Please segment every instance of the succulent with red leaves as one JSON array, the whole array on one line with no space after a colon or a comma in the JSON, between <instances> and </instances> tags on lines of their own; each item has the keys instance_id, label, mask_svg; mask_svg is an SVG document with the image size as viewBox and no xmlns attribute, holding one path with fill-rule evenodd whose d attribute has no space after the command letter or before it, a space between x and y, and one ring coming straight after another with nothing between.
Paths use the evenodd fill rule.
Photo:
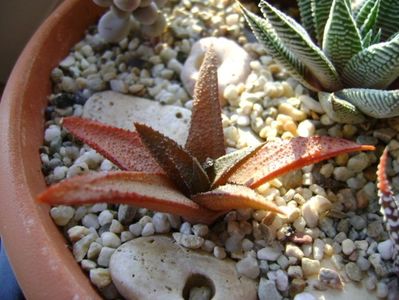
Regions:
<instances>
[{"instance_id":1,"label":"succulent with red leaves","mask_svg":"<svg viewBox=\"0 0 399 300\"><path fill-rule=\"evenodd\" d=\"M324 137L295 138L291 140L278 140L264 143L256 147L248 147L226 155L225 150L217 83L217 59L214 51L211 46L206 53L195 89L191 126L185 148L181 147L174 141L144 124L135 124L136 131L128 131L85 119L74 117L65 118L62 125L75 136L96 150L124 171L119 171L84 175L65 180L50 187L38 196L37 200L42 203L71 205L104 202L130 204L159 211L177 214L191 222L197 222L209 224L222 214L229 210L248 207L267 210L275 213L284 214L283 210L260 195L254 189L267 181L304 166L344 153L367 150L374 150L373 146L361 145L340 138Z\"/></svg>"},{"instance_id":2,"label":"succulent with red leaves","mask_svg":"<svg viewBox=\"0 0 399 300\"><path fill-rule=\"evenodd\" d=\"M388 148L386 148L380 158L380 161L378 166L377 175L378 185L377 185L380 195L380 203L383 209L386 221L386 226L390 236L394 244L394 259L395 271L399 276L399 212L398 205L399 201L395 197L390 186L386 171L388 162Z\"/></svg>"}]
</instances>

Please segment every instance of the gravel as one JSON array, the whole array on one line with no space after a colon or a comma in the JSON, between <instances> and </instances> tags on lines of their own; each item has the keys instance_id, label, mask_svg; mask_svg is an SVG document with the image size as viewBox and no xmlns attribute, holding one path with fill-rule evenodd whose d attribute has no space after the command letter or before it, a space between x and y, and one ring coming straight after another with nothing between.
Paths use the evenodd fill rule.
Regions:
<instances>
[{"instance_id":1,"label":"gravel","mask_svg":"<svg viewBox=\"0 0 399 300\"><path fill-rule=\"evenodd\" d=\"M201 249L220 259L233 259L240 274L259 280L258 299L315 299L303 289L311 282L307 278L315 275L330 288L339 288L342 274L349 280L356 282L366 276L366 287L381 298L385 298L389 289L385 281L394 254L392 244L385 230L383 220L376 201L375 168L377 156L372 153L358 153L339 157L292 173L259 187L258 191L267 199L287 208L288 218L275 217L270 224L264 222L268 212L245 209L229 212L224 219L211 227L201 224L191 224L174 215L140 209L132 206L99 204L76 207L62 206L54 207L49 211L56 225L62 226L71 244L74 257L89 274L91 282L102 290L112 287L107 267L111 255L121 244L137 237L158 234L172 235L178 244L191 249ZM217 1L210 1L198 11L198 4L165 6L166 13L174 17L170 19L171 32L167 43L148 45L133 34L111 48L94 34L89 33L52 72L53 92L46 114L47 119L43 146L40 154L47 183L52 184L68 178L89 172L118 170L116 166L88 147L73 140L60 125L61 116L81 115L84 103L94 92L111 89L122 93L149 98L162 103L192 108L192 100L178 79L192 44L202 36L226 36L240 43L251 56L251 72L246 82L228 85L223 92L228 104L223 109L222 115L226 145L229 152L244 147L254 141L326 134L355 139L359 142L377 145L381 148L389 143L392 156L398 158L399 132L394 121L379 121L378 128L336 124L325 115L319 103L278 65L272 59L258 43L247 43L241 29L243 19L235 8L226 0L226 5L218 6ZM391 177L399 172L399 165L394 160L389 168ZM320 261L326 258L331 260L333 267L329 269L321 268ZM216 16L221 20L213 24L213 18L205 16ZM211 25L205 29L198 25L204 23Z\"/></svg>"}]
</instances>

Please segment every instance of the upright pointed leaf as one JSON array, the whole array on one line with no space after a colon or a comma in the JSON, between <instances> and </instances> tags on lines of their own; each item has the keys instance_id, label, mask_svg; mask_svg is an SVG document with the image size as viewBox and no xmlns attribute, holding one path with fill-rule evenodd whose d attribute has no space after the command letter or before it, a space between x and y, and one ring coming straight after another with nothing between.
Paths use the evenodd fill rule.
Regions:
<instances>
[{"instance_id":1,"label":"upright pointed leaf","mask_svg":"<svg viewBox=\"0 0 399 300\"><path fill-rule=\"evenodd\" d=\"M312 39L316 40L316 31L314 15L314 7L316 0L299 0L297 1L301 19L301 23Z\"/></svg>"},{"instance_id":2,"label":"upright pointed leaf","mask_svg":"<svg viewBox=\"0 0 399 300\"><path fill-rule=\"evenodd\" d=\"M378 1L376 0L364 0L360 7L354 11L354 14L356 22L358 28L361 28L370 14L370 13L375 5L375 3Z\"/></svg>"},{"instance_id":3,"label":"upright pointed leaf","mask_svg":"<svg viewBox=\"0 0 399 300\"><path fill-rule=\"evenodd\" d=\"M192 157L189 153L179 146L176 142L147 126L143 124L134 123L136 129L143 143L148 149L152 155L168 176L185 195L190 195L208 190L210 186L209 179L196 158Z\"/></svg>"},{"instance_id":4,"label":"upright pointed leaf","mask_svg":"<svg viewBox=\"0 0 399 300\"><path fill-rule=\"evenodd\" d=\"M362 38L362 44L364 48L365 48L369 47L372 43L373 31L371 30L369 30L366 35ZM345 68L344 69L345 71Z\"/></svg>"},{"instance_id":5,"label":"upright pointed leaf","mask_svg":"<svg viewBox=\"0 0 399 300\"><path fill-rule=\"evenodd\" d=\"M323 43L323 39L325 26L327 22L330 12L333 0L315 0L314 3L314 7L315 24L318 43L321 46Z\"/></svg>"},{"instance_id":6,"label":"upright pointed leaf","mask_svg":"<svg viewBox=\"0 0 399 300\"><path fill-rule=\"evenodd\" d=\"M124 172L94 173L88 175L78 176L72 178L51 186L37 197L38 202L54 205L60 204L69 205L76 205L100 203L128 204L163 212L177 214L194 223L204 223L211 224L218 216L218 214L200 206L182 194L162 175L150 174L135 172Z\"/></svg>"},{"instance_id":7,"label":"upright pointed leaf","mask_svg":"<svg viewBox=\"0 0 399 300\"><path fill-rule=\"evenodd\" d=\"M345 89L335 93L337 96L348 101L354 105L365 114L375 118L388 118L396 116L399 116L399 90L387 90L365 89L357 89L353 88L351 89Z\"/></svg>"},{"instance_id":8,"label":"upright pointed leaf","mask_svg":"<svg viewBox=\"0 0 399 300\"><path fill-rule=\"evenodd\" d=\"M380 4L380 0L377 0L369 13L369 14L364 22L360 26L360 28L358 24L358 26L363 37L364 36L375 27L375 26L379 13Z\"/></svg>"},{"instance_id":9,"label":"upright pointed leaf","mask_svg":"<svg viewBox=\"0 0 399 300\"><path fill-rule=\"evenodd\" d=\"M199 76L194 91L194 99L192 113L191 124L187 141L185 147L188 152L199 160L200 163L204 163L207 158L215 159L225 154L224 137L221 116L221 111L219 102L217 70L217 59L216 54L212 46L208 48L199 72Z\"/></svg>"},{"instance_id":10,"label":"upright pointed leaf","mask_svg":"<svg viewBox=\"0 0 399 300\"><path fill-rule=\"evenodd\" d=\"M339 0L334 0L333 2L331 11L325 29L323 41L323 51L332 62L340 75L347 62L353 57L353 56L362 50L362 46L361 37L354 20L345 1Z\"/></svg>"},{"instance_id":11,"label":"upright pointed leaf","mask_svg":"<svg viewBox=\"0 0 399 300\"><path fill-rule=\"evenodd\" d=\"M382 28L382 40L386 40L391 36L399 31L399 0L381 0L380 10L377 22L377 27Z\"/></svg>"},{"instance_id":12,"label":"upright pointed leaf","mask_svg":"<svg viewBox=\"0 0 399 300\"><path fill-rule=\"evenodd\" d=\"M268 181L284 174L288 172L335 156L344 153L367 150L374 150L374 146L360 145L344 139L322 136L314 136L308 138L298 137L291 140L280 140L268 142L240 167L228 178L228 183L247 185L253 189Z\"/></svg>"},{"instance_id":13,"label":"upright pointed leaf","mask_svg":"<svg viewBox=\"0 0 399 300\"><path fill-rule=\"evenodd\" d=\"M296 79L306 87L314 91L318 91L324 89L319 81L289 49L285 47L276 33L269 21L259 17L248 10L245 7L241 6L241 8L247 21L256 37L263 45L271 56L276 60Z\"/></svg>"},{"instance_id":14,"label":"upright pointed leaf","mask_svg":"<svg viewBox=\"0 0 399 300\"><path fill-rule=\"evenodd\" d=\"M266 210L284 215L284 213L278 206L271 202L266 200L264 197L257 193L253 189L240 185L226 184L208 192L198 194L192 197L193 201L208 209L218 211L223 211L242 208L249 208Z\"/></svg>"},{"instance_id":15,"label":"upright pointed leaf","mask_svg":"<svg viewBox=\"0 0 399 300\"><path fill-rule=\"evenodd\" d=\"M373 45L362 51L353 57L345 68L342 75L344 83L349 87L383 89L389 86L395 79L399 77L399 35L391 41Z\"/></svg>"},{"instance_id":16,"label":"upright pointed leaf","mask_svg":"<svg viewBox=\"0 0 399 300\"><path fill-rule=\"evenodd\" d=\"M333 120L338 123L353 124L359 124L365 122L366 118L360 110L354 105L348 101L340 98L334 93L319 92L318 95L319 101L323 109L332 121Z\"/></svg>"},{"instance_id":17,"label":"upright pointed leaf","mask_svg":"<svg viewBox=\"0 0 399 300\"><path fill-rule=\"evenodd\" d=\"M87 144L123 170L162 174L165 173L142 143L140 138L136 132L132 132L122 129L102 124L96 121L75 117L63 118L63 126L77 138Z\"/></svg>"},{"instance_id":18,"label":"upright pointed leaf","mask_svg":"<svg viewBox=\"0 0 399 300\"><path fill-rule=\"evenodd\" d=\"M325 90L333 91L339 89L341 85L338 75L334 67L321 50L313 42L307 33L295 20L273 7L264 0L261 0L260 4L261 10L265 17L272 25L282 42L310 71L315 77L316 75Z\"/></svg>"}]
</instances>

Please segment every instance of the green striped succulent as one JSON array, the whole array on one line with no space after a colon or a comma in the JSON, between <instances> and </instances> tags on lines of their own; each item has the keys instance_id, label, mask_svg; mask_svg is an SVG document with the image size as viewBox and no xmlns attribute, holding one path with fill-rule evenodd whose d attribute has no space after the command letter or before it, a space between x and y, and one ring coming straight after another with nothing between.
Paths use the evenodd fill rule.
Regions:
<instances>
[{"instance_id":1,"label":"green striped succulent","mask_svg":"<svg viewBox=\"0 0 399 300\"><path fill-rule=\"evenodd\" d=\"M254 34L272 56L278 61L300 82L311 90L318 92L319 99L324 109L332 120L344 123L362 123L366 115L376 118L387 118L399 115L399 91L396 86L399 82L399 0L365 0L355 7L351 7L351 0L297 0L303 27L294 20L265 1L261 0L259 6L265 18L259 17L242 6L242 10Z\"/></svg>"}]
</instances>

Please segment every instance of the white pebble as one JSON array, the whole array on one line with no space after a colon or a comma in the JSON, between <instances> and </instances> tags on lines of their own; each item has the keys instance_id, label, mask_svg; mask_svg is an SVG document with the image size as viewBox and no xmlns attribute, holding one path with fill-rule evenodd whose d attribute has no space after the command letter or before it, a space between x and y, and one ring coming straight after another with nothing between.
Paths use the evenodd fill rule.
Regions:
<instances>
[{"instance_id":1,"label":"white pebble","mask_svg":"<svg viewBox=\"0 0 399 300\"><path fill-rule=\"evenodd\" d=\"M98 216L98 221L101 226L105 225L106 224L111 223L113 219L113 215L111 211L107 210L103 210Z\"/></svg>"},{"instance_id":2,"label":"white pebble","mask_svg":"<svg viewBox=\"0 0 399 300\"><path fill-rule=\"evenodd\" d=\"M220 259L224 259L226 256L226 252L224 248L219 246L215 246L213 250L213 253L216 258Z\"/></svg>"},{"instance_id":3,"label":"white pebble","mask_svg":"<svg viewBox=\"0 0 399 300\"><path fill-rule=\"evenodd\" d=\"M193 231L194 235L204 237L208 234L209 230L208 226L201 224L197 224L192 227L192 233Z\"/></svg>"},{"instance_id":4,"label":"white pebble","mask_svg":"<svg viewBox=\"0 0 399 300\"><path fill-rule=\"evenodd\" d=\"M287 244L286 247L285 251L285 255L290 257L294 257L298 259L302 259L304 257L304 253L301 248L296 245L292 244Z\"/></svg>"},{"instance_id":5,"label":"white pebble","mask_svg":"<svg viewBox=\"0 0 399 300\"><path fill-rule=\"evenodd\" d=\"M307 292L305 292L297 294L294 298L294 300L316 300L315 296L314 296L311 294Z\"/></svg>"},{"instance_id":6,"label":"white pebble","mask_svg":"<svg viewBox=\"0 0 399 300\"><path fill-rule=\"evenodd\" d=\"M101 226L100 225L98 221L98 217L95 214L89 213L91 214L86 214L82 219L82 223L84 227L97 229Z\"/></svg>"},{"instance_id":7,"label":"white pebble","mask_svg":"<svg viewBox=\"0 0 399 300\"><path fill-rule=\"evenodd\" d=\"M257 258L261 260L276 261L281 254L281 250L270 247L264 247L257 252Z\"/></svg>"},{"instance_id":8,"label":"white pebble","mask_svg":"<svg viewBox=\"0 0 399 300\"><path fill-rule=\"evenodd\" d=\"M181 224L180 228L179 232L180 230L180 233L186 234L190 234L192 233L191 230L191 224L187 222L185 222Z\"/></svg>"},{"instance_id":9,"label":"white pebble","mask_svg":"<svg viewBox=\"0 0 399 300\"><path fill-rule=\"evenodd\" d=\"M68 229L67 233L68 237L71 242L75 242L79 240L90 233L90 230L87 228L83 226L74 226L69 229Z\"/></svg>"},{"instance_id":10,"label":"white pebble","mask_svg":"<svg viewBox=\"0 0 399 300\"><path fill-rule=\"evenodd\" d=\"M111 277L108 269L102 268L98 268L90 270L90 279L93 284L99 288L103 288L107 286L111 283Z\"/></svg>"},{"instance_id":11,"label":"white pebble","mask_svg":"<svg viewBox=\"0 0 399 300\"><path fill-rule=\"evenodd\" d=\"M114 233L110 232L105 232L101 234L101 238L103 246L107 247L116 248L120 246L121 245L121 241L119 237Z\"/></svg>"},{"instance_id":12,"label":"white pebble","mask_svg":"<svg viewBox=\"0 0 399 300\"><path fill-rule=\"evenodd\" d=\"M305 137L309 137L313 135L314 135L316 129L313 123L309 120L305 120L301 122L300 122L298 126L297 131L298 136Z\"/></svg>"},{"instance_id":13,"label":"white pebble","mask_svg":"<svg viewBox=\"0 0 399 300\"><path fill-rule=\"evenodd\" d=\"M236 268L238 273L242 275L246 276L252 279L256 279L258 276L260 272L259 266L258 265L258 261L253 257L249 255L243 259L238 262L237 261Z\"/></svg>"},{"instance_id":14,"label":"white pebble","mask_svg":"<svg viewBox=\"0 0 399 300\"><path fill-rule=\"evenodd\" d=\"M317 239L316 239L313 244L313 258L321 261L323 257L324 253L325 244L323 240Z\"/></svg>"},{"instance_id":15,"label":"white pebble","mask_svg":"<svg viewBox=\"0 0 399 300\"><path fill-rule=\"evenodd\" d=\"M153 215L152 222L154 226L155 230L155 232L160 233L166 233L170 231L170 227L171 227L169 223L168 218L166 214L157 212Z\"/></svg>"},{"instance_id":16,"label":"white pebble","mask_svg":"<svg viewBox=\"0 0 399 300\"><path fill-rule=\"evenodd\" d=\"M75 243L72 248L74 257L77 262L80 262L86 255L88 250L91 243L95 241L98 236L98 235L94 233L90 233Z\"/></svg>"},{"instance_id":17,"label":"white pebble","mask_svg":"<svg viewBox=\"0 0 399 300\"><path fill-rule=\"evenodd\" d=\"M302 213L303 217L306 221L307 225L311 228L316 227L317 223L318 225L319 215L321 214L325 211L331 208L332 205L330 201L326 198L322 196L318 195L316 195L308 200L302 207Z\"/></svg>"},{"instance_id":18,"label":"white pebble","mask_svg":"<svg viewBox=\"0 0 399 300\"><path fill-rule=\"evenodd\" d=\"M58 226L63 226L67 224L73 217L75 212L75 209L69 206L61 205L51 208L50 213L50 214L54 221Z\"/></svg>"},{"instance_id":19,"label":"white pebble","mask_svg":"<svg viewBox=\"0 0 399 300\"><path fill-rule=\"evenodd\" d=\"M377 247L378 249L378 251L383 259L388 260L392 258L394 253L394 244L391 239L389 239L385 241L379 243Z\"/></svg>"},{"instance_id":20,"label":"white pebble","mask_svg":"<svg viewBox=\"0 0 399 300\"><path fill-rule=\"evenodd\" d=\"M100 266L107 267L108 267L110 259L112 255L115 251L115 249L113 248L106 247L102 247L98 257L97 262Z\"/></svg>"},{"instance_id":21,"label":"white pebble","mask_svg":"<svg viewBox=\"0 0 399 300\"><path fill-rule=\"evenodd\" d=\"M127 241L131 240L135 237L134 236L130 231L124 231L122 232L121 233L121 242L123 243Z\"/></svg>"},{"instance_id":22,"label":"white pebble","mask_svg":"<svg viewBox=\"0 0 399 300\"><path fill-rule=\"evenodd\" d=\"M305 276L309 276L311 275L318 274L320 269L320 262L316 260L314 260L307 258L303 257L301 263L302 261L302 269Z\"/></svg>"},{"instance_id":23,"label":"white pebble","mask_svg":"<svg viewBox=\"0 0 399 300\"><path fill-rule=\"evenodd\" d=\"M193 249L197 249L201 247L204 242L204 239L201 237L193 235L184 234L177 232L172 233L173 237L177 243L187 248Z\"/></svg>"},{"instance_id":24,"label":"white pebble","mask_svg":"<svg viewBox=\"0 0 399 300\"><path fill-rule=\"evenodd\" d=\"M44 138L47 143L48 141L48 143L54 140L60 139L61 137L61 130L59 126L55 125L50 125L49 128L46 129L45 132Z\"/></svg>"},{"instance_id":25,"label":"white pebble","mask_svg":"<svg viewBox=\"0 0 399 300\"><path fill-rule=\"evenodd\" d=\"M96 268L97 266L97 265L94 261L86 259L85 259L81 261L81 268L86 271L89 271Z\"/></svg>"},{"instance_id":26,"label":"white pebble","mask_svg":"<svg viewBox=\"0 0 399 300\"><path fill-rule=\"evenodd\" d=\"M354 251L356 247L353 241L349 239L345 239L342 243L342 250L345 255L349 255Z\"/></svg>"},{"instance_id":27,"label":"white pebble","mask_svg":"<svg viewBox=\"0 0 399 300\"><path fill-rule=\"evenodd\" d=\"M275 272L276 280L276 285L277 289L283 292L287 290L288 290L288 285L289 283L287 273L282 270L278 270Z\"/></svg>"},{"instance_id":28,"label":"white pebble","mask_svg":"<svg viewBox=\"0 0 399 300\"><path fill-rule=\"evenodd\" d=\"M143 227L140 223L134 223L136 224L131 224L129 227L129 231L136 237L140 236L142 231Z\"/></svg>"},{"instance_id":29,"label":"white pebble","mask_svg":"<svg viewBox=\"0 0 399 300\"><path fill-rule=\"evenodd\" d=\"M388 296L388 291L389 293L388 287L385 283L381 282L378 282L377 284L377 288L376 293L378 298L384 298Z\"/></svg>"},{"instance_id":30,"label":"white pebble","mask_svg":"<svg viewBox=\"0 0 399 300\"><path fill-rule=\"evenodd\" d=\"M150 236L154 235L155 231L155 229L153 223L146 223L143 228L142 233L141 231L141 235L145 237L146 236Z\"/></svg>"},{"instance_id":31,"label":"white pebble","mask_svg":"<svg viewBox=\"0 0 399 300\"><path fill-rule=\"evenodd\" d=\"M124 229L123 225L117 220L115 219L113 219L110 226L109 231L117 234L121 233Z\"/></svg>"},{"instance_id":32,"label":"white pebble","mask_svg":"<svg viewBox=\"0 0 399 300\"><path fill-rule=\"evenodd\" d=\"M87 253L87 257L90 259L96 259L98 256L102 248L102 245L96 242L92 242L90 245L90 246Z\"/></svg>"}]
</instances>

